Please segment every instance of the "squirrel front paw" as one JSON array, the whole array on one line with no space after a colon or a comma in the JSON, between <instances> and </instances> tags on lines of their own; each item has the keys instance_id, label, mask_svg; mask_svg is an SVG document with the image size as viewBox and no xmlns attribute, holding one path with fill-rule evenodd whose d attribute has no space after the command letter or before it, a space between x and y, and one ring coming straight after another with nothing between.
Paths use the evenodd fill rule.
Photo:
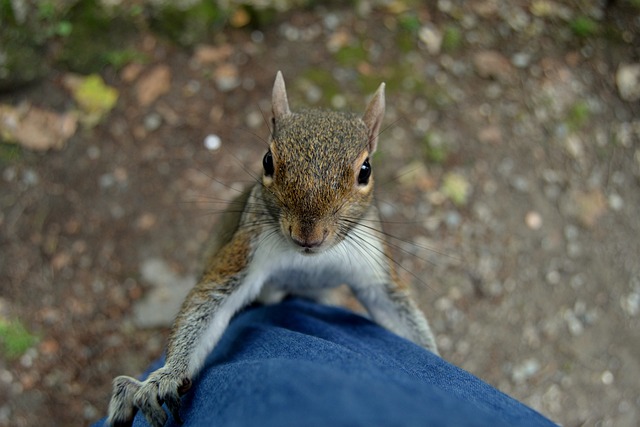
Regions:
<instances>
[{"instance_id":1,"label":"squirrel front paw","mask_svg":"<svg viewBox=\"0 0 640 427\"><path fill-rule=\"evenodd\" d=\"M135 415L140 409L149 424L153 427L163 427L167 420L167 415L161 404L166 404L174 419L177 423L182 424L179 412L181 403L180 398L191 386L190 378L180 377L169 371L164 367L154 372L143 382L127 376L120 376L113 380L113 391L109 408L109 416L106 424L114 427L131 426Z\"/></svg>"}]
</instances>

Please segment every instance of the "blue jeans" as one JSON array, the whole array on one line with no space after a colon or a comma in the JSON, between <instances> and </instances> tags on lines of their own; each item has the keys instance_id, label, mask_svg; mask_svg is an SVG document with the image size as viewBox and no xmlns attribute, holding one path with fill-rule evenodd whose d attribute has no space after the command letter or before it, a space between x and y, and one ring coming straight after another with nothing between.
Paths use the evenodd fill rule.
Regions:
<instances>
[{"instance_id":1,"label":"blue jeans","mask_svg":"<svg viewBox=\"0 0 640 427\"><path fill-rule=\"evenodd\" d=\"M410 342L391 333L359 315L334 307L322 306L302 299L290 299L276 305L252 307L237 315L207 360L203 369L193 382L193 387L182 399L181 414L186 426L260 426L264 427L305 426L555 426L548 419L468 373ZM133 426L146 426L143 416L138 412ZM156 369L164 362L158 361L149 371ZM170 415L168 425L176 425Z\"/></svg>"}]
</instances>

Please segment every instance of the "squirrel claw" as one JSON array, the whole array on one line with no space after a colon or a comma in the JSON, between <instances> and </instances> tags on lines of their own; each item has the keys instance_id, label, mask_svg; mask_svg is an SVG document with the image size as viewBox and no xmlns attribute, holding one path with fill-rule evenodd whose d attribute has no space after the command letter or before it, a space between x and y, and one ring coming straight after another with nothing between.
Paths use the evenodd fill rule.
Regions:
<instances>
[{"instance_id":1,"label":"squirrel claw","mask_svg":"<svg viewBox=\"0 0 640 427\"><path fill-rule=\"evenodd\" d=\"M175 395L167 396L165 398L165 402L176 423L182 425L184 422L180 415L180 410L181 404L179 395Z\"/></svg>"},{"instance_id":2,"label":"squirrel claw","mask_svg":"<svg viewBox=\"0 0 640 427\"><path fill-rule=\"evenodd\" d=\"M133 402L133 398L135 394L142 386L141 382L133 378L126 376L119 376L113 380L113 389L112 398L109 407L109 416L106 424L115 427L127 427L131 426L138 409Z\"/></svg>"},{"instance_id":3,"label":"squirrel claw","mask_svg":"<svg viewBox=\"0 0 640 427\"><path fill-rule=\"evenodd\" d=\"M191 379L187 378L185 378L182 383L182 385L178 388L178 392L180 396L184 395L185 394L190 390L192 386L192 382Z\"/></svg>"},{"instance_id":4,"label":"squirrel claw","mask_svg":"<svg viewBox=\"0 0 640 427\"><path fill-rule=\"evenodd\" d=\"M189 378L180 379L162 368L150 375L146 381L142 382L130 377L122 376L115 379L113 385L113 395L110 403L108 425L115 427L131 426L135 415L140 410L150 426L154 427L161 427L165 425L168 416L162 406L164 402L176 423L182 424L183 422L180 416L181 396L192 386Z\"/></svg>"}]
</instances>

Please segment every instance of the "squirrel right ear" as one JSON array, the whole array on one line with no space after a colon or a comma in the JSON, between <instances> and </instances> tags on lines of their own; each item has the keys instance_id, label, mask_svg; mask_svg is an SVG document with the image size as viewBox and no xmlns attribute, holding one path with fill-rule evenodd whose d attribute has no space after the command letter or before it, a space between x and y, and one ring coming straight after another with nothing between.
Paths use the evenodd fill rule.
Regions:
<instances>
[{"instance_id":1,"label":"squirrel right ear","mask_svg":"<svg viewBox=\"0 0 640 427\"><path fill-rule=\"evenodd\" d=\"M276 122L283 117L289 115L291 112L289 108L284 80L281 72L278 70L276 77L272 93L272 107L273 117Z\"/></svg>"},{"instance_id":2,"label":"squirrel right ear","mask_svg":"<svg viewBox=\"0 0 640 427\"><path fill-rule=\"evenodd\" d=\"M370 155L374 153L377 147L379 133L385 111L385 83L381 83L381 84L374 95L372 99L369 103L362 119L368 128L369 138L369 153Z\"/></svg>"}]
</instances>

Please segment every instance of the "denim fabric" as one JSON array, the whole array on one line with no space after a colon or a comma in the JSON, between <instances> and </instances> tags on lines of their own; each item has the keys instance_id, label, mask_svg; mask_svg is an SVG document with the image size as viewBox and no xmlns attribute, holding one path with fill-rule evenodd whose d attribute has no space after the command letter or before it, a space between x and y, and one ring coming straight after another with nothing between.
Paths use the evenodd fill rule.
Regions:
<instances>
[{"instance_id":1,"label":"denim fabric","mask_svg":"<svg viewBox=\"0 0 640 427\"><path fill-rule=\"evenodd\" d=\"M401 426L554 426L551 421L475 377L412 343L391 333L362 317L338 308L323 306L301 299L292 299L276 305L253 307L235 317L219 343L209 356L200 375L194 379L193 388L183 397L182 416L186 426ZM134 426L147 425L139 413ZM151 370L162 365L160 360ZM170 416L168 425L175 426Z\"/></svg>"}]
</instances>

